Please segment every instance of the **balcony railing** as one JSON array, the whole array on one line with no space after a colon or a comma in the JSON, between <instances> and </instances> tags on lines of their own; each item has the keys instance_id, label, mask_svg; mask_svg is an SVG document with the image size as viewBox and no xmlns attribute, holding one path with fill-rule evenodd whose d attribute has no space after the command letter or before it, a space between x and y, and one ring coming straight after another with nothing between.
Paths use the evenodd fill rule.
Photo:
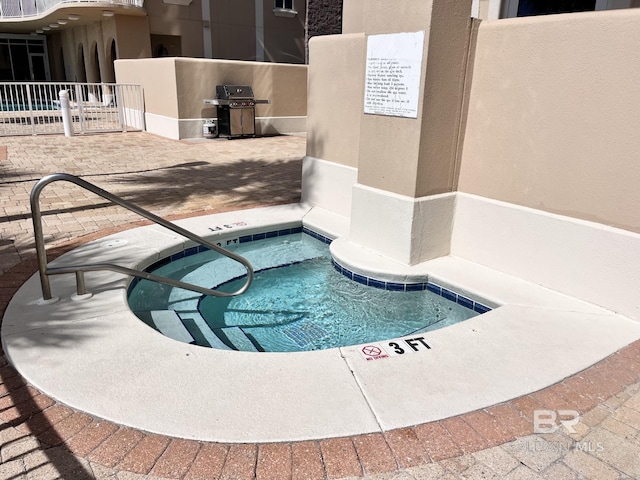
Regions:
<instances>
[{"instance_id":1,"label":"balcony railing","mask_svg":"<svg viewBox=\"0 0 640 480\"><path fill-rule=\"evenodd\" d=\"M64 4L88 4L95 3L139 7L143 6L144 0L0 0L0 19L33 17L45 14L50 10Z\"/></svg>"}]
</instances>

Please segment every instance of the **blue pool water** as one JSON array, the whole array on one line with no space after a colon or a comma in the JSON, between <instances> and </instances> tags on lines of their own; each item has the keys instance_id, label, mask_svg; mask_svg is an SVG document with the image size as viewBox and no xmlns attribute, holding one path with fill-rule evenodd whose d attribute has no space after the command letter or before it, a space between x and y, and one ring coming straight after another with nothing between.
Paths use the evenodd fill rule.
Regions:
<instances>
[{"instance_id":1,"label":"blue pool water","mask_svg":"<svg viewBox=\"0 0 640 480\"><path fill-rule=\"evenodd\" d=\"M0 105L0 111L18 111L41 110L45 110L47 111L60 109L52 102L32 102L31 104L25 103L12 103L2 102Z\"/></svg>"},{"instance_id":2,"label":"blue pool water","mask_svg":"<svg viewBox=\"0 0 640 480\"><path fill-rule=\"evenodd\" d=\"M169 336L183 341L216 348L281 352L316 350L385 340L444 327L475 316L476 312L428 291L394 291L375 288L358 283L341 274L332 265L328 245L302 232L238 245L231 248L251 261L256 273L253 284L245 294L228 298L211 297L143 280L137 283L130 291L129 302L131 309L145 322ZM177 260L152 270L157 274L226 291L236 291L244 282L242 267L216 253L208 251Z\"/></svg>"}]
</instances>

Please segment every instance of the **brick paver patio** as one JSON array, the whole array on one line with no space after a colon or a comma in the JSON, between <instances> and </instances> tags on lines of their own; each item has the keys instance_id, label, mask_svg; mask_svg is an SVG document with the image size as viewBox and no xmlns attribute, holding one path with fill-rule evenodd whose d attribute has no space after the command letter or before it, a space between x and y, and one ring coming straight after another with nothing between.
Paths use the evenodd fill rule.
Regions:
<instances>
[{"instance_id":1,"label":"brick paver patio","mask_svg":"<svg viewBox=\"0 0 640 480\"><path fill-rule=\"evenodd\" d=\"M171 438L120 426L62 405L26 383L2 356L0 361L0 479L224 479L320 479L359 478L408 480L465 478L470 479L577 479L640 478L640 342L636 342L592 367L546 389L492 407L445 420L386 432L342 438L271 444L222 444ZM171 141L140 132L66 138L61 136L15 137L1 139L8 153L0 158L0 313L17 289L36 270L28 197L34 182L46 174L61 172L73 173L167 218L299 201L301 160L305 149L305 138L292 136L195 143ZM42 206L50 256L62 253L81 243L131 226L138 218L67 183L57 183L44 190ZM560 426L554 433L534 433L534 410L574 410L580 413L579 422Z\"/></svg>"}]
</instances>

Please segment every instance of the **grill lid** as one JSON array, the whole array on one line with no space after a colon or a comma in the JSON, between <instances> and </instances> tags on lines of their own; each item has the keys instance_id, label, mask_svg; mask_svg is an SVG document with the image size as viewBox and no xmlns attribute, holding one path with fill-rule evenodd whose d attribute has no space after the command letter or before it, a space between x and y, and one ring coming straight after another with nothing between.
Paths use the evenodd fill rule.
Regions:
<instances>
[{"instance_id":1,"label":"grill lid","mask_svg":"<svg viewBox=\"0 0 640 480\"><path fill-rule=\"evenodd\" d=\"M253 91L251 86L243 85L217 85L216 88L216 94L218 99L228 100L235 99L252 99L254 95L253 96Z\"/></svg>"}]
</instances>

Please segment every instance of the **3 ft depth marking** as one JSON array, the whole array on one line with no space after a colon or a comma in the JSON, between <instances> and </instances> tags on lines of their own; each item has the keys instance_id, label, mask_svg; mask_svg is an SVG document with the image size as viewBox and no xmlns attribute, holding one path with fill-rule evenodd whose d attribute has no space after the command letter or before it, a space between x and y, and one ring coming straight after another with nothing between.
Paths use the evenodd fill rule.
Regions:
<instances>
[{"instance_id":1,"label":"3 ft depth marking","mask_svg":"<svg viewBox=\"0 0 640 480\"><path fill-rule=\"evenodd\" d=\"M360 352L363 358L368 361L388 358L392 356L396 356L403 355L407 353L423 352L431 349L431 346L426 342L425 337L421 336L419 337L414 337L401 340L383 343L367 344L360 348Z\"/></svg>"}]
</instances>

